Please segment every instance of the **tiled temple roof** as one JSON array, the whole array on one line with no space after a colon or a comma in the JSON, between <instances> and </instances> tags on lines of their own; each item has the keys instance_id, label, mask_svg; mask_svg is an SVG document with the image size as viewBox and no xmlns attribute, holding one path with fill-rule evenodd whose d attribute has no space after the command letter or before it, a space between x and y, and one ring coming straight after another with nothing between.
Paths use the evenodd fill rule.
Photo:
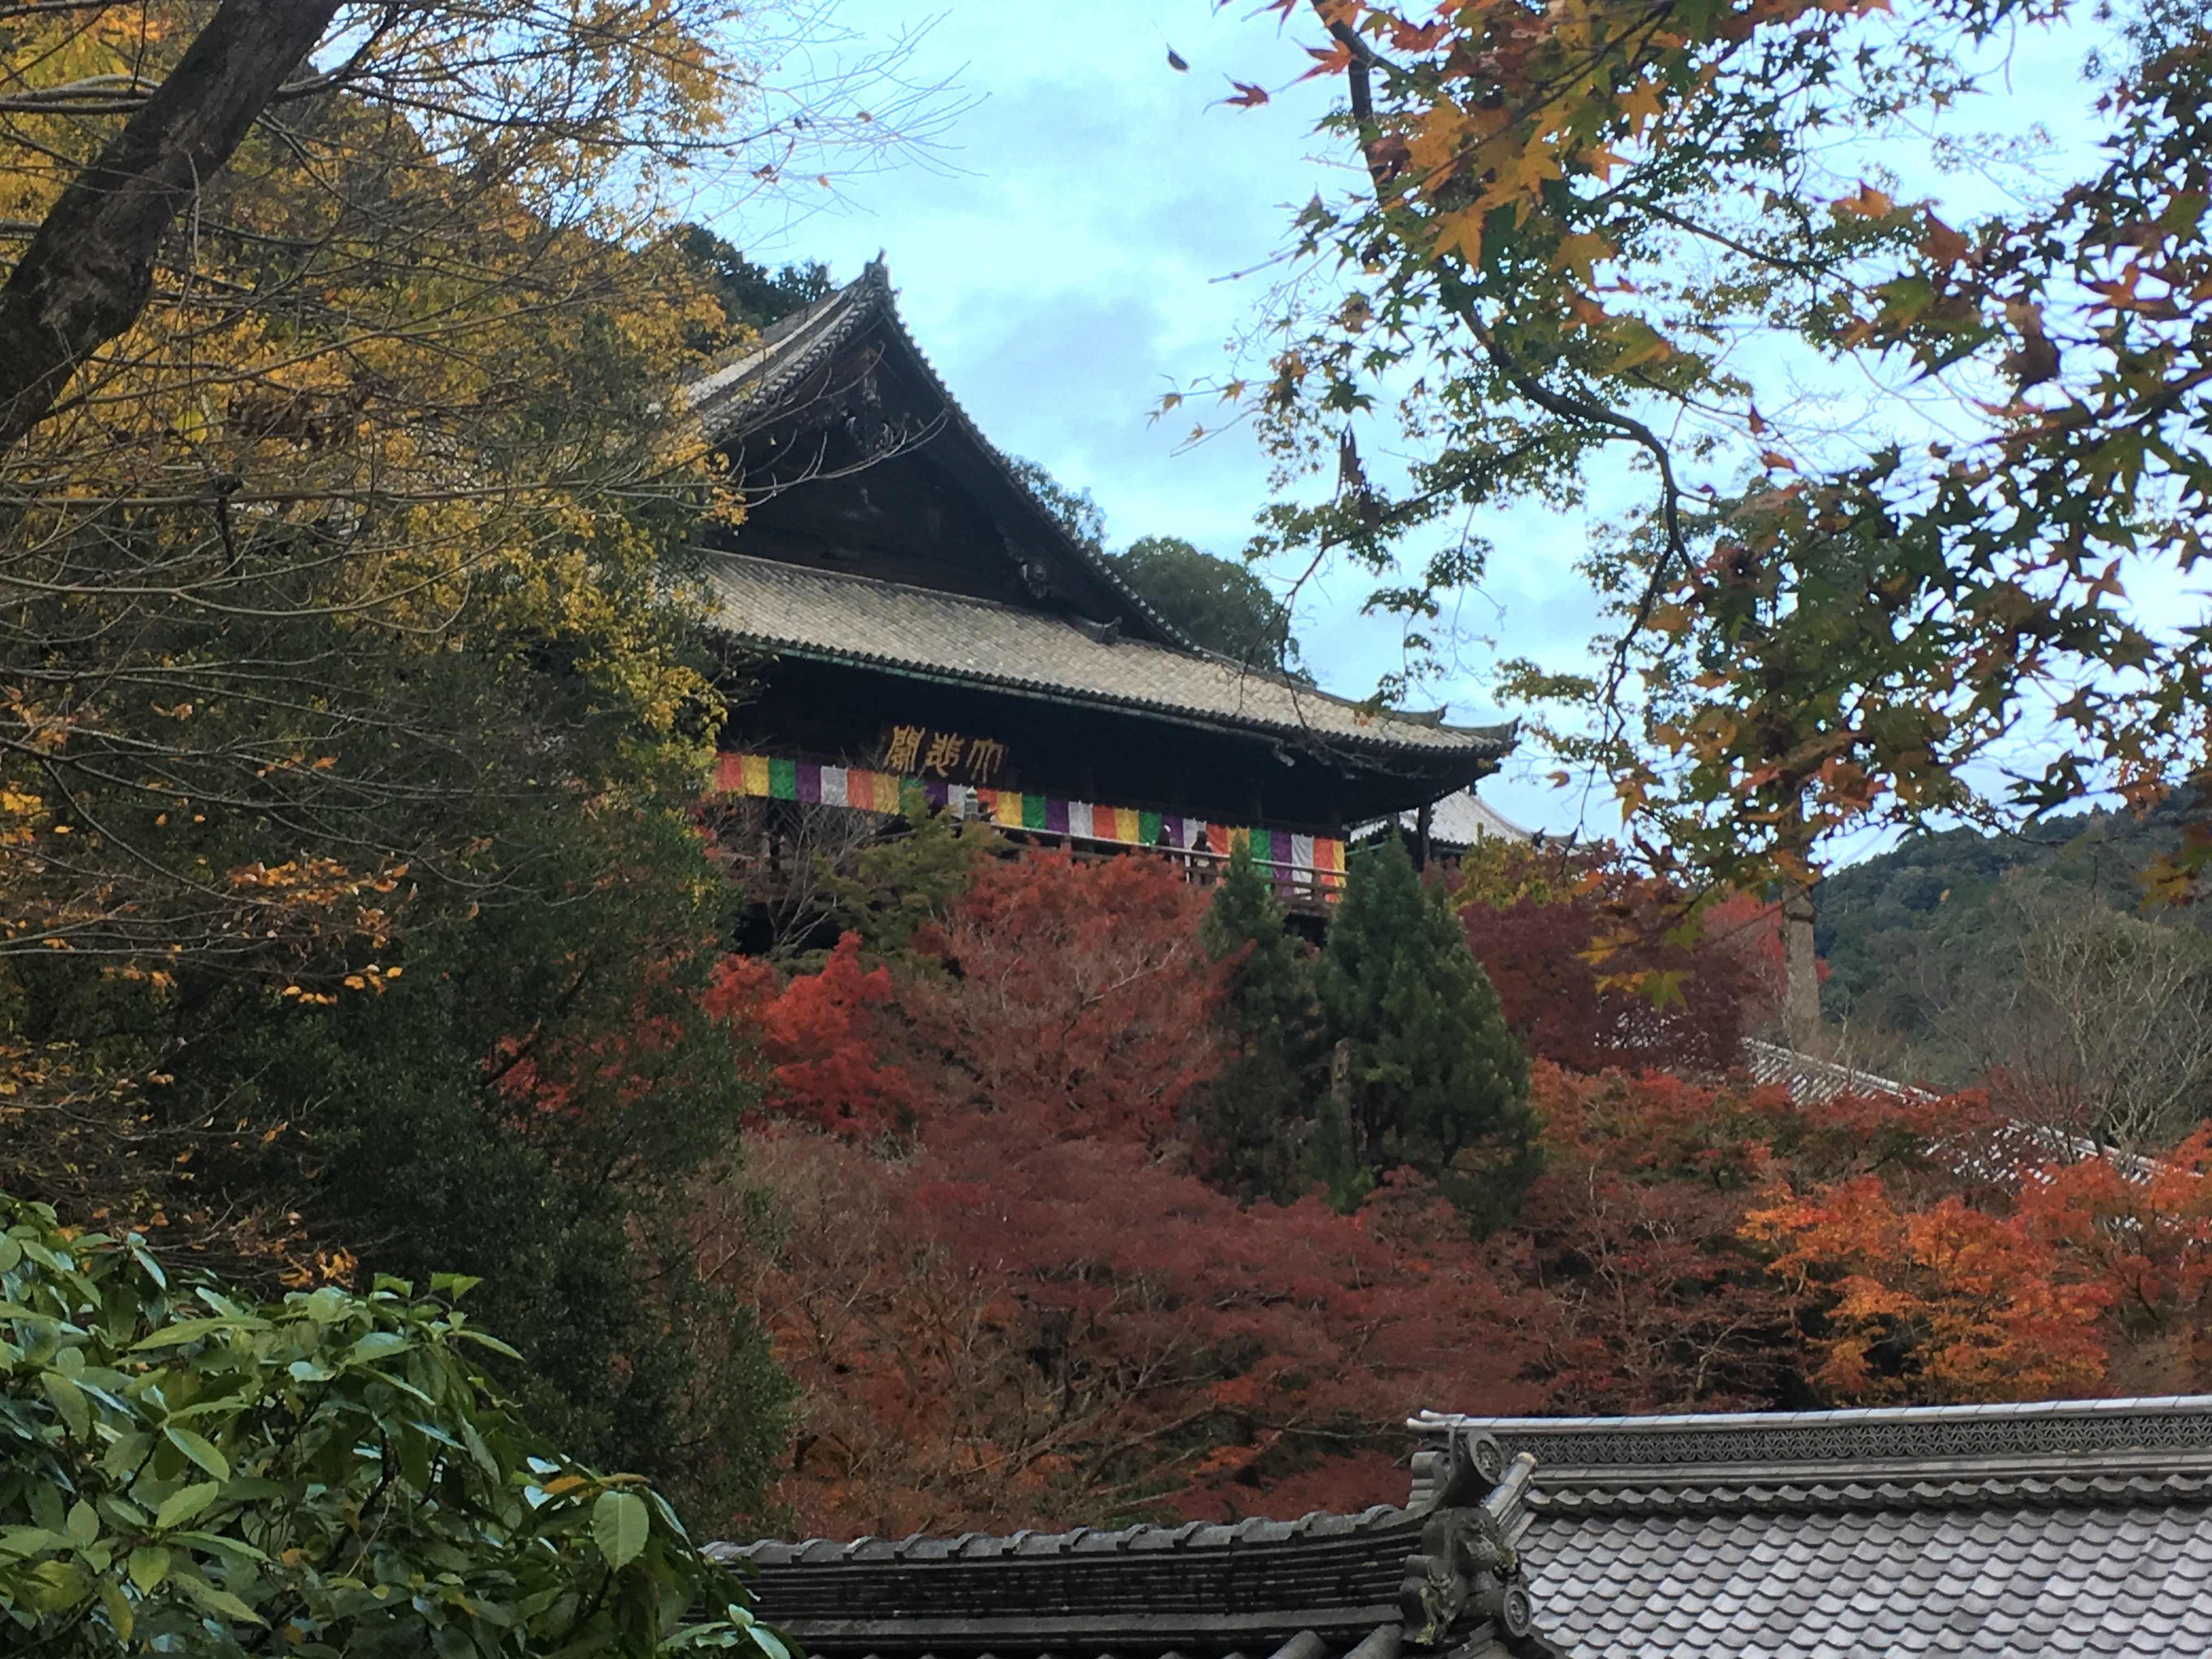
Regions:
<instances>
[{"instance_id":1,"label":"tiled temple roof","mask_svg":"<svg viewBox=\"0 0 2212 1659\"><path fill-rule=\"evenodd\" d=\"M884 353L898 363L927 418L911 446L937 454L950 449L975 459L1002 512L1074 575L1070 585L1104 613L1091 618L1057 608L1019 608L947 592L726 553L709 560L723 623L735 638L789 652L879 666L1277 735L1354 759L1419 753L1432 763L1468 762L1462 775L1475 775L1511 749L1512 726L1450 727L1434 716L1372 709L1196 648L1130 587L1097 549L1074 536L969 419L903 325L885 265L876 261L857 280L770 328L760 339L691 383L688 393L711 441L732 447L823 394L849 354Z\"/></svg>"},{"instance_id":2,"label":"tiled temple roof","mask_svg":"<svg viewBox=\"0 0 2212 1659\"><path fill-rule=\"evenodd\" d=\"M706 567L723 628L738 639L780 652L1006 688L1032 695L1121 706L1206 726L1244 728L1354 754L1398 751L1499 759L1512 749L1513 725L1466 728L1381 711L1206 653L1084 630L1061 617L963 595L732 554L711 555Z\"/></svg>"},{"instance_id":3,"label":"tiled temple roof","mask_svg":"<svg viewBox=\"0 0 2212 1659\"><path fill-rule=\"evenodd\" d=\"M760 1613L823 1659L916 1659L926 1654L957 1659L1400 1659L1402 1654L1449 1653L1458 1659L1555 1659L1560 1651L1531 1628L1531 1608L1506 1534L1515 1528L1534 1465L1527 1458L1506 1464L1495 1444L1467 1439L1430 1461L1451 1466L1429 1481L1430 1496L1411 1508L1375 1507L1358 1515L1039 1534L715 1547L726 1558L752 1564Z\"/></svg>"},{"instance_id":4,"label":"tiled temple roof","mask_svg":"<svg viewBox=\"0 0 2212 1659\"><path fill-rule=\"evenodd\" d=\"M939 422L988 464L1002 487L1025 501L1059 550L1110 590L1161 639L1187 646L1188 641L1151 606L1091 548L1071 535L960 405L904 325L886 265L879 255L856 280L769 328L759 339L690 384L687 392L711 441L720 444L736 441L750 427L765 422L829 368L839 354L871 332L891 343L923 376L941 410Z\"/></svg>"},{"instance_id":5,"label":"tiled temple roof","mask_svg":"<svg viewBox=\"0 0 2212 1659\"><path fill-rule=\"evenodd\" d=\"M717 1547L757 1568L761 1610L825 1659L1486 1659L1502 1654L1601 1659L1856 1659L1926 1653L2035 1659L2212 1654L2212 1396L1975 1407L1603 1419L1491 1419L1424 1413L1411 1504L1346 1516L1067 1533Z\"/></svg>"},{"instance_id":6,"label":"tiled temple roof","mask_svg":"<svg viewBox=\"0 0 2212 1659\"><path fill-rule=\"evenodd\" d=\"M1578 1658L1845 1659L1903 1654L2046 1656L2212 1654L2212 1398L2191 1397L1931 1408L1588 1419L1508 1419L1424 1415L1415 1424L1433 1437L1482 1431L1538 1464L1516 1536L1544 1632Z\"/></svg>"}]
</instances>

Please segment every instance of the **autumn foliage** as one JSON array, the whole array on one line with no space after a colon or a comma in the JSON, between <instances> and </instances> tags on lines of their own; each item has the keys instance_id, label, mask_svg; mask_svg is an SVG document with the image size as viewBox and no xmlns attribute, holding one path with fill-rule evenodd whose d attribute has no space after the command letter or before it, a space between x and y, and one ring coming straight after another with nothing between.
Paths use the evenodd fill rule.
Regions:
<instances>
[{"instance_id":1,"label":"autumn foliage","mask_svg":"<svg viewBox=\"0 0 2212 1659\"><path fill-rule=\"evenodd\" d=\"M1598 850L1525 848L1492 842L1470 857L1457 897L1470 945L1497 988L1508 1022L1530 1054L1582 1072L1628 1066L1717 1076L1735 1063L1748 1016L1770 997L1779 968L1779 935L1771 907L1735 896L1694 915L1681 897Z\"/></svg>"},{"instance_id":2,"label":"autumn foliage","mask_svg":"<svg viewBox=\"0 0 2212 1659\"><path fill-rule=\"evenodd\" d=\"M1216 1187L1192 1128L1226 1050L1228 969L1196 945L1204 900L1162 864L994 857L920 948L874 954L850 934L804 972L728 962L713 1001L759 1049L765 1101L744 1172L698 1192L692 1234L709 1277L755 1299L805 1403L776 1494L804 1531L847 1535L1361 1506L1403 1498L1402 1417L1423 1405L1491 1412L1619 1413L2037 1396L2195 1386L2212 1357L2197 1336L2212 1259L2212 1137L2149 1166L2093 1159L2054 1165L1975 1095L1793 1101L1782 1088L1727 1078L1685 1038L1680 1074L1534 1063L1543 1167L1510 1226L1482 1235L1421 1176L1401 1170L1344 1213L1316 1189L1285 1204ZM1550 1030L1602 1029L1603 992L1562 978ZM1603 884L1515 901L1587 921ZM1529 983L1508 961L1495 969L1510 1008Z\"/></svg>"},{"instance_id":3,"label":"autumn foliage","mask_svg":"<svg viewBox=\"0 0 2212 1659\"><path fill-rule=\"evenodd\" d=\"M1222 972L1195 943L1202 899L1163 866L1132 859L1091 865L1050 856L994 866L953 910L939 960L861 973L849 936L819 969L774 987L756 964L732 964L718 994L734 1010L746 995L774 1087L744 1184L705 1194L696 1225L710 1271L749 1284L808 1399L808 1413L781 1492L805 1528L840 1534L1012 1526L1148 1510L1247 1510L1286 1480L1313 1503L1355 1507L1402 1496L1398 1422L1417 1406L1450 1397L1512 1410L1538 1404L1539 1391L1513 1382L1522 1348L1481 1251L1449 1207L1415 1179L1395 1180L1347 1217L1316 1198L1244 1208L1199 1178L1178 1132L1184 1103L1218 1062L1209 1017ZM902 1139L879 1109L839 1115L819 1085L834 1075L855 1078L865 1099L912 1103Z\"/></svg>"}]
</instances>

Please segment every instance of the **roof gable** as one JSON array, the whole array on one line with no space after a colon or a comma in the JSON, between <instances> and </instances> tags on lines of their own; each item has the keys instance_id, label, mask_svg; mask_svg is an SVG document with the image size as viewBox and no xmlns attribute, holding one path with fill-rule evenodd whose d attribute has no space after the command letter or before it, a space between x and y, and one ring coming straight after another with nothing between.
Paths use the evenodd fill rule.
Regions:
<instances>
[{"instance_id":1,"label":"roof gable","mask_svg":"<svg viewBox=\"0 0 2212 1659\"><path fill-rule=\"evenodd\" d=\"M748 507L747 552L781 535L852 559L856 574L882 575L1117 628L1125 636L1189 649L1189 642L1128 586L1094 550L1075 538L977 428L934 370L900 319L887 268L879 258L853 283L781 322L692 383L689 392L710 441L730 457ZM842 480L836 493L807 487Z\"/></svg>"}]
</instances>

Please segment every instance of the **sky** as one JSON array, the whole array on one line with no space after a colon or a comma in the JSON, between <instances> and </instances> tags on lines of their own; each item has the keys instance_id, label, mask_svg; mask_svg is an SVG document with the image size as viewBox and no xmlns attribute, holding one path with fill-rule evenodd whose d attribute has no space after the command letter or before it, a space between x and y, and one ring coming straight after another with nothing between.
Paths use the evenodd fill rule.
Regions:
<instances>
[{"instance_id":1,"label":"sky","mask_svg":"<svg viewBox=\"0 0 2212 1659\"><path fill-rule=\"evenodd\" d=\"M884 0L843 0L833 15L846 33L817 47L817 71L905 43L903 79L935 88L936 129L924 143L891 150L888 165L810 190L776 217L757 204L712 216L722 234L762 262L820 258L841 283L882 252L911 331L954 393L994 443L1096 496L1114 546L1147 534L1176 534L1224 556L1240 550L1268 492L1267 463L1248 433L1236 428L1188 448L1188 417L1150 418L1163 392L1223 371L1226 343L1251 320L1267 285L1267 265L1298 204L1346 184L1344 161L1311 132L1334 87L1296 82L1306 62L1297 34L1282 35L1243 2L1218 11L1209 0L1115 0L1106 8L1027 0L951 0L921 7ZM1456 670L1420 699L1458 724L1509 718L1486 684L1492 657L1533 655L1558 668L1586 661L1596 605L1574 567L1589 533L1583 520L1529 510L1493 515L1479 526L1497 549L1484 587L1461 605ZM1340 573L1305 590L1294 623L1309 664L1328 690L1364 696L1398 660L1398 624L1358 613L1368 584ZM1617 827L1601 791L1549 784L1552 758L1528 745L1480 793L1511 820L1556 834ZM2081 94L2078 40L2007 42L2008 119L2055 122L2063 147ZM1276 93L1261 109L1229 107L1231 78ZM1926 173L1925 155L1905 149L1889 159L1910 183ZM1599 509L1629 487L1626 477L1598 481ZM1968 191L2002 192L2000 179L1965 181Z\"/></svg>"}]
</instances>

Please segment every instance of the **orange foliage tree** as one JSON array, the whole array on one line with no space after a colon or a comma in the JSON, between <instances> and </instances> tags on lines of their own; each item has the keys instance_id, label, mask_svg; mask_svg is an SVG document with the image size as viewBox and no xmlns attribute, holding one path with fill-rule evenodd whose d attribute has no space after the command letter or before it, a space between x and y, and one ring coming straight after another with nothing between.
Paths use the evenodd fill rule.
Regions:
<instances>
[{"instance_id":1,"label":"orange foliage tree","mask_svg":"<svg viewBox=\"0 0 2212 1659\"><path fill-rule=\"evenodd\" d=\"M2070 1394L2189 1392L2212 1380L2212 1348L2205 1328L2212 1257L2212 1131L2203 1131L2158 1162L2100 1155L2020 1168L2007 1183L2012 1193L1948 1194L1913 1205L1869 1176L1791 1193L1747 1218L1746 1237L1765 1245L1808 1324L1816 1384L1839 1398L1923 1400L2028 1399Z\"/></svg>"}]
</instances>

